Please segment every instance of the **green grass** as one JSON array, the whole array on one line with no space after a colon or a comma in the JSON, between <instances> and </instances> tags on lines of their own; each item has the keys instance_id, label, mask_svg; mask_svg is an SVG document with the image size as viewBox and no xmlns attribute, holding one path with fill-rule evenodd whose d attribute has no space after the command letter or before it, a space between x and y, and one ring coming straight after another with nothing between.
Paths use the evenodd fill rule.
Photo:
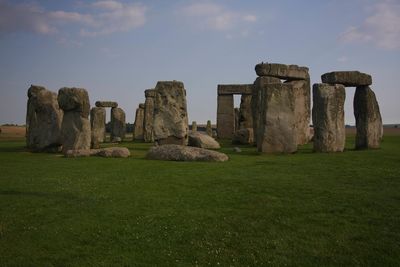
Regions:
<instances>
[{"instance_id":1,"label":"green grass","mask_svg":"<svg viewBox=\"0 0 400 267\"><path fill-rule=\"evenodd\" d=\"M152 161L144 159L149 144L127 142L122 144L130 148L133 156L127 159L85 158L66 158L52 154L36 154L25 151L23 141L0 142L0 266L245 266L400 266L400 136L386 136L381 150L353 151L354 137L348 138L347 152L332 154L311 153L311 145L307 145L294 155L258 155L253 147L241 146L243 153L234 153L230 144L225 141L223 151L229 155L230 161L222 163Z\"/></svg>"}]
</instances>

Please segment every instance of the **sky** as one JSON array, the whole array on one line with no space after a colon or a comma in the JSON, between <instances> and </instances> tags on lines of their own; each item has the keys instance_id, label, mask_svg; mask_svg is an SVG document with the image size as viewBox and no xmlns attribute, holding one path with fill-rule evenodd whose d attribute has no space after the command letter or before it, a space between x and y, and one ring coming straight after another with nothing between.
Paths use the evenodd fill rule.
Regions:
<instances>
[{"instance_id":1,"label":"sky","mask_svg":"<svg viewBox=\"0 0 400 267\"><path fill-rule=\"evenodd\" d=\"M109 1L49 0L37 1L0 0L0 124L9 123L25 124L27 90L31 84L41 85L56 92L63 87L78 87L87 89L92 107L97 100L117 101L126 112L127 122L133 123L136 107L144 101L144 90L155 87L158 80L178 80L183 82L186 88L189 121L196 121L200 124L210 120L216 123L217 97L217 84L253 83L256 78L254 67L257 63L264 62L302 65L310 68L311 83L320 83L322 73L338 70L357 70L373 75L372 89L376 93L384 123L400 123L400 83L396 80L400 75L400 0L282 0L278 1L256 0L195 0L159 0L137 1L117 0ZM354 124L352 103L355 88L346 88L345 118L347 124ZM239 106L239 100L236 96L234 105Z\"/></svg>"}]
</instances>

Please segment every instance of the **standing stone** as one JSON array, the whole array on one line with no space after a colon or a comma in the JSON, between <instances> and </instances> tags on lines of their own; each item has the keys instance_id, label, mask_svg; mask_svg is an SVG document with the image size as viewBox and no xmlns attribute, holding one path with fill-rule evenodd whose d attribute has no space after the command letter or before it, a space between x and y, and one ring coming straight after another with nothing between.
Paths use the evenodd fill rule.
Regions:
<instances>
[{"instance_id":1,"label":"standing stone","mask_svg":"<svg viewBox=\"0 0 400 267\"><path fill-rule=\"evenodd\" d=\"M314 151L319 152L341 152L344 150L345 142L345 131L344 112L345 92L345 88L342 84L331 85L322 83L313 85L313 102L312 117L314 128Z\"/></svg>"},{"instance_id":2,"label":"standing stone","mask_svg":"<svg viewBox=\"0 0 400 267\"><path fill-rule=\"evenodd\" d=\"M270 153L292 153L297 151L296 117L294 103L295 103L293 86L290 84L274 83L272 84L267 84L266 88L262 88L259 93L261 102L259 107L260 115L260 119L257 137L258 137L257 146L259 152Z\"/></svg>"},{"instance_id":3,"label":"standing stone","mask_svg":"<svg viewBox=\"0 0 400 267\"><path fill-rule=\"evenodd\" d=\"M28 105L26 122L27 120L26 130L27 134L26 138L27 142L27 147L32 150L39 152L43 151L50 152L58 152L61 147L61 125L63 116L63 112L59 107L57 100L57 94L47 90L44 87L31 85L28 91Z\"/></svg>"},{"instance_id":4,"label":"standing stone","mask_svg":"<svg viewBox=\"0 0 400 267\"><path fill-rule=\"evenodd\" d=\"M383 134L383 129L382 120L378 103L375 94L369 86L360 86L356 88L353 105L354 107L354 116L355 114L357 132L356 133L356 149L366 149L371 148L375 149L380 147L380 142L382 138Z\"/></svg>"},{"instance_id":5,"label":"standing stone","mask_svg":"<svg viewBox=\"0 0 400 267\"><path fill-rule=\"evenodd\" d=\"M263 77L258 77L255 81L252 88L251 107L252 114L254 139L254 140L257 145L258 140L261 140L261 135L259 139L258 136L258 131L260 124L261 116L261 112L262 110L260 109L261 103L261 93L260 93L262 89L267 87L268 84L273 83L281 83L280 79L272 77L262 76Z\"/></svg>"},{"instance_id":6,"label":"standing stone","mask_svg":"<svg viewBox=\"0 0 400 267\"><path fill-rule=\"evenodd\" d=\"M234 108L234 133L238 130L239 130L239 126L240 114L240 109L238 108Z\"/></svg>"},{"instance_id":7,"label":"standing stone","mask_svg":"<svg viewBox=\"0 0 400 267\"><path fill-rule=\"evenodd\" d=\"M58 103L60 107L64 112L61 130L62 134L63 154L70 150L90 149L91 137L90 121L88 119L90 108L89 96L86 90L81 88L64 88L59 89L58 96Z\"/></svg>"},{"instance_id":8,"label":"standing stone","mask_svg":"<svg viewBox=\"0 0 400 267\"><path fill-rule=\"evenodd\" d=\"M197 131L197 123L198 122L194 121L192 123L192 128L191 132L194 133L198 132Z\"/></svg>"},{"instance_id":9,"label":"standing stone","mask_svg":"<svg viewBox=\"0 0 400 267\"><path fill-rule=\"evenodd\" d=\"M310 132L309 128L310 124L311 108L311 98L310 79L306 80L300 80L288 82L286 83L291 84L294 95L294 101L296 127L297 141L297 145L302 145L307 144L310 140Z\"/></svg>"},{"instance_id":10,"label":"standing stone","mask_svg":"<svg viewBox=\"0 0 400 267\"><path fill-rule=\"evenodd\" d=\"M232 138L234 133L235 125L235 121L234 100L234 96L232 95L218 95L217 117L217 121L218 137L221 138Z\"/></svg>"},{"instance_id":11,"label":"standing stone","mask_svg":"<svg viewBox=\"0 0 400 267\"><path fill-rule=\"evenodd\" d=\"M102 144L105 140L106 132L106 112L105 108L101 107L93 107L90 112L91 135L91 148L98 149L101 142Z\"/></svg>"},{"instance_id":12,"label":"standing stone","mask_svg":"<svg viewBox=\"0 0 400 267\"><path fill-rule=\"evenodd\" d=\"M188 141L188 118L187 114L186 91L182 82L176 81L159 81L156 86L155 91L154 125L153 123L154 131L154 138L160 145L167 144L174 144L187 145Z\"/></svg>"},{"instance_id":13,"label":"standing stone","mask_svg":"<svg viewBox=\"0 0 400 267\"><path fill-rule=\"evenodd\" d=\"M126 119L125 113L122 109L117 107L118 108L112 108L111 111L111 138L112 142L118 142L122 141L125 137L126 129L126 122L125 117Z\"/></svg>"},{"instance_id":14,"label":"standing stone","mask_svg":"<svg viewBox=\"0 0 400 267\"><path fill-rule=\"evenodd\" d=\"M144 139L145 142L154 142L153 125L154 108L154 104L155 90L153 89L147 89L149 90L145 90L145 99L144 120L144 127L143 131Z\"/></svg>"},{"instance_id":15,"label":"standing stone","mask_svg":"<svg viewBox=\"0 0 400 267\"><path fill-rule=\"evenodd\" d=\"M252 96L250 95L242 95L241 97L241 101L239 111L239 126L236 130L236 131L240 129L252 128L253 126L252 110L251 106L251 102Z\"/></svg>"},{"instance_id":16,"label":"standing stone","mask_svg":"<svg viewBox=\"0 0 400 267\"><path fill-rule=\"evenodd\" d=\"M233 144L253 144L254 142L254 137L253 128L245 128L241 129L238 129L240 130L236 131L232 141Z\"/></svg>"},{"instance_id":17,"label":"standing stone","mask_svg":"<svg viewBox=\"0 0 400 267\"><path fill-rule=\"evenodd\" d=\"M133 135L133 140L142 140L144 139L143 134L144 130L143 129L144 123L145 105L144 103L140 103L137 109L136 110Z\"/></svg>"},{"instance_id":18,"label":"standing stone","mask_svg":"<svg viewBox=\"0 0 400 267\"><path fill-rule=\"evenodd\" d=\"M213 134L212 125L210 120L208 120L207 123L206 127L206 131L207 135L212 136L213 136Z\"/></svg>"}]
</instances>

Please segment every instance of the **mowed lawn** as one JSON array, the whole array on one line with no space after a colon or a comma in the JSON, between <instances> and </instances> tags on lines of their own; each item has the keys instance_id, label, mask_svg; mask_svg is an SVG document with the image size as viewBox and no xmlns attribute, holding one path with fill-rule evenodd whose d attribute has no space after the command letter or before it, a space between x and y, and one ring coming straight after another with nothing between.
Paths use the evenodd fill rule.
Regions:
<instances>
[{"instance_id":1,"label":"mowed lawn","mask_svg":"<svg viewBox=\"0 0 400 267\"><path fill-rule=\"evenodd\" d=\"M293 155L259 155L252 146L240 146L243 152L235 153L227 141L221 151L229 154L230 160L224 163L146 161L144 157L150 144L127 142L120 145L130 148L133 156L127 159L87 158L71 159L52 154L36 154L25 151L24 141L0 141L0 266L270 266L400 266L400 135L387 135L380 150L353 151L354 136L348 137L346 153L324 154L312 153L312 145L306 145Z\"/></svg>"}]
</instances>

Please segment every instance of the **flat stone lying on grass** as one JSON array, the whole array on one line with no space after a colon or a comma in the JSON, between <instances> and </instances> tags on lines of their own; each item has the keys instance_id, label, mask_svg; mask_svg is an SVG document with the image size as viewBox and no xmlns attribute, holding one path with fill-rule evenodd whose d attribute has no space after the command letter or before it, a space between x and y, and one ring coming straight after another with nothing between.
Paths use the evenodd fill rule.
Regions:
<instances>
[{"instance_id":1,"label":"flat stone lying on grass","mask_svg":"<svg viewBox=\"0 0 400 267\"><path fill-rule=\"evenodd\" d=\"M114 108L118 107L118 103L117 102L109 101L96 101L95 104L96 107L107 107Z\"/></svg>"},{"instance_id":2,"label":"flat stone lying on grass","mask_svg":"<svg viewBox=\"0 0 400 267\"><path fill-rule=\"evenodd\" d=\"M129 149L122 147L108 147L110 148L96 149L92 149L72 150L68 150L65 155L65 156L69 158L82 157L97 156L104 157L125 158L129 157L131 154L129 150Z\"/></svg>"},{"instance_id":3,"label":"flat stone lying on grass","mask_svg":"<svg viewBox=\"0 0 400 267\"><path fill-rule=\"evenodd\" d=\"M214 161L221 162L226 161L229 159L227 155L219 152L214 151L201 148L184 146L182 145L166 144L168 145L156 146L152 147L149 151L147 155L148 159L162 160L171 161Z\"/></svg>"},{"instance_id":4,"label":"flat stone lying on grass","mask_svg":"<svg viewBox=\"0 0 400 267\"><path fill-rule=\"evenodd\" d=\"M321 76L322 81L323 83L334 84L341 84L345 86L346 87L363 86L367 86L372 84L372 77L368 74L357 71L333 71L335 72L326 73Z\"/></svg>"},{"instance_id":5,"label":"flat stone lying on grass","mask_svg":"<svg viewBox=\"0 0 400 267\"><path fill-rule=\"evenodd\" d=\"M189 146L196 147L198 147L208 149L218 149L220 148L220 144L213 138L210 136L209 135L198 132L194 132L194 133L189 134Z\"/></svg>"}]
</instances>

